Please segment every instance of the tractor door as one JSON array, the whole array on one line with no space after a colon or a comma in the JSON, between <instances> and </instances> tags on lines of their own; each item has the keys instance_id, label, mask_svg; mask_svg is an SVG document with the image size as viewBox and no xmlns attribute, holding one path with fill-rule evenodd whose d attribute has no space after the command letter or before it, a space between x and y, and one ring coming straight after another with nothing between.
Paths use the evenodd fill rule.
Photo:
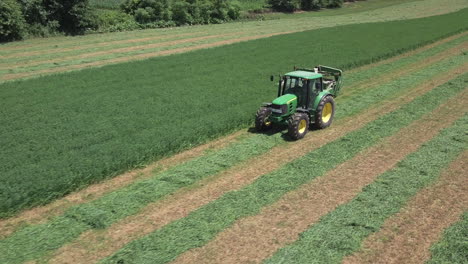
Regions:
<instances>
[{"instance_id":1,"label":"tractor door","mask_svg":"<svg viewBox=\"0 0 468 264\"><path fill-rule=\"evenodd\" d=\"M309 102L311 102L308 107L310 108L318 95L319 95L320 92L323 91L323 87L322 78L320 78L318 79L310 80L310 87L311 91L310 93Z\"/></svg>"}]
</instances>

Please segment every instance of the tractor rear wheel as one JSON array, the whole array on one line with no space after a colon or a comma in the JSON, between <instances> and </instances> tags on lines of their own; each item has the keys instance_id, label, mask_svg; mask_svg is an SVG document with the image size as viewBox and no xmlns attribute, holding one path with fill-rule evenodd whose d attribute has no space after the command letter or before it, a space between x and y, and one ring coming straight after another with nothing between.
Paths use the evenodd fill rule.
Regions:
<instances>
[{"instance_id":1,"label":"tractor rear wheel","mask_svg":"<svg viewBox=\"0 0 468 264\"><path fill-rule=\"evenodd\" d=\"M262 107L257 111L255 121L255 127L257 131L263 131L268 129L271 128L272 124L268 119L271 114L271 109L266 107Z\"/></svg>"},{"instance_id":2,"label":"tractor rear wheel","mask_svg":"<svg viewBox=\"0 0 468 264\"><path fill-rule=\"evenodd\" d=\"M291 138L295 140L297 140L303 138L307 133L309 129L309 118L307 114L301 113L295 113L295 114L291 116L288 120L288 133Z\"/></svg>"},{"instance_id":3,"label":"tractor rear wheel","mask_svg":"<svg viewBox=\"0 0 468 264\"><path fill-rule=\"evenodd\" d=\"M333 120L335 111L335 102L332 96L325 96L320 102L317 108L317 109L315 117L315 122L314 126L319 129L322 129L327 127L330 126Z\"/></svg>"}]
</instances>

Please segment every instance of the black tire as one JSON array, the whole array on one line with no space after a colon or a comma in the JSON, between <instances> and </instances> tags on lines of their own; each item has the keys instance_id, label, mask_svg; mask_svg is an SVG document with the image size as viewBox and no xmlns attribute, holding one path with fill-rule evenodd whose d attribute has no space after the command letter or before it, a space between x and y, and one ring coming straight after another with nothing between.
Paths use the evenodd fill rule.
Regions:
<instances>
[{"instance_id":1,"label":"black tire","mask_svg":"<svg viewBox=\"0 0 468 264\"><path fill-rule=\"evenodd\" d=\"M309 129L309 123L310 121L308 115L303 113L295 113L295 114L291 116L288 120L288 133L290 137L294 140L297 140L303 138L307 133Z\"/></svg>"},{"instance_id":2,"label":"black tire","mask_svg":"<svg viewBox=\"0 0 468 264\"><path fill-rule=\"evenodd\" d=\"M335 109L335 102L332 96L328 95L330 96L325 96L320 102L317 108L315 116L315 121L314 126L319 129L323 129L331 125L334 117Z\"/></svg>"},{"instance_id":3,"label":"black tire","mask_svg":"<svg viewBox=\"0 0 468 264\"><path fill-rule=\"evenodd\" d=\"M262 107L257 111L255 121L255 127L257 131L264 131L272 127L272 123L269 121L268 122L268 118L271 114L271 109L266 107Z\"/></svg>"}]
</instances>

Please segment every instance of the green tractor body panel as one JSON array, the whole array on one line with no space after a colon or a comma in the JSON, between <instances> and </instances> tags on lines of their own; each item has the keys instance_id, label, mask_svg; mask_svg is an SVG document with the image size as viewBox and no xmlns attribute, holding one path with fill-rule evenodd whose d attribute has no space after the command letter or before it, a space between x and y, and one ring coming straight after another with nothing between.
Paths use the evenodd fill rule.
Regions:
<instances>
[{"instance_id":1,"label":"green tractor body panel","mask_svg":"<svg viewBox=\"0 0 468 264\"><path fill-rule=\"evenodd\" d=\"M293 94L286 94L284 95L279 97L272 101L274 102L271 103L278 105L288 104L293 102L294 100L297 105L297 96L296 96Z\"/></svg>"},{"instance_id":2,"label":"green tractor body panel","mask_svg":"<svg viewBox=\"0 0 468 264\"><path fill-rule=\"evenodd\" d=\"M287 118L296 112L298 99L296 95L292 94L284 94L273 101L271 106L272 114L269 120L275 123L284 123L287 119Z\"/></svg>"},{"instance_id":3,"label":"green tractor body panel","mask_svg":"<svg viewBox=\"0 0 468 264\"><path fill-rule=\"evenodd\" d=\"M298 112L307 114L311 123L314 122L318 107L322 99L327 96L337 97L340 91L342 83L342 71L338 69L326 66L319 65L312 69L297 69L282 76L278 84L278 97L271 103L263 105L271 110L271 114L267 121L278 124L287 124L289 118Z\"/></svg>"}]
</instances>

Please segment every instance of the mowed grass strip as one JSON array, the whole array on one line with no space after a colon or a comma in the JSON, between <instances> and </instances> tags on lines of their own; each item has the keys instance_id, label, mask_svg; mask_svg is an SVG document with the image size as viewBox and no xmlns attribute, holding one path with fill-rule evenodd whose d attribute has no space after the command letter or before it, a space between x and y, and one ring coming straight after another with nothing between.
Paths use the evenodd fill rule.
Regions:
<instances>
[{"instance_id":1,"label":"mowed grass strip","mask_svg":"<svg viewBox=\"0 0 468 264\"><path fill-rule=\"evenodd\" d=\"M283 196L279 201L263 209L259 214L241 219L232 226L219 234L204 247L191 250L178 257L173 263L258 263L271 256L274 252L297 239L299 234L316 222L324 215L332 211L338 206L351 200L365 186L371 183L379 175L390 169L406 156L439 133L442 129L451 125L467 111L468 91L463 91L461 95L457 96L458 100L454 102L450 100L431 112L402 129L390 137L367 149L320 177ZM375 260L371 263L379 262Z\"/></svg>"},{"instance_id":2,"label":"mowed grass strip","mask_svg":"<svg viewBox=\"0 0 468 264\"><path fill-rule=\"evenodd\" d=\"M440 135L421 147L417 152L411 154L398 164L396 168L379 176L375 182L365 187L361 193L350 202L339 207L334 211L325 216L317 223L301 234L299 239L292 244L281 249L272 257L265 263L303 263L312 259L317 262L337 263L341 262L344 256L352 253L359 248L363 240L371 234L379 230L386 219L400 210L410 198L423 188L438 178L440 172L466 148L467 140L465 131L468 120L468 115L466 114L451 127L442 131ZM464 86L464 81L461 77L462 82L457 84ZM455 96L450 100L457 100Z\"/></svg>"},{"instance_id":3,"label":"mowed grass strip","mask_svg":"<svg viewBox=\"0 0 468 264\"><path fill-rule=\"evenodd\" d=\"M465 211L460 220L445 230L441 239L431 247L431 259L427 262L428 264L449 263L465 263L467 258L467 254L468 248L467 244L468 230L468 211Z\"/></svg>"},{"instance_id":4,"label":"mowed grass strip","mask_svg":"<svg viewBox=\"0 0 468 264\"><path fill-rule=\"evenodd\" d=\"M119 48L130 46L153 43L157 41L165 41L181 39L191 38L203 35L199 33L187 33L183 34L163 35L158 35L151 37L112 41L108 42L96 43L86 45L86 44L81 45L72 47L59 47L57 44L57 47L46 50L32 51L27 51L19 53L11 53L8 55L3 56L3 59L8 59L8 63L14 64L16 62L26 61L43 57L50 58L50 54L61 55L66 55L72 52L74 53L78 52L82 50L86 50L86 53L90 52L99 51L100 49Z\"/></svg>"},{"instance_id":5,"label":"mowed grass strip","mask_svg":"<svg viewBox=\"0 0 468 264\"><path fill-rule=\"evenodd\" d=\"M399 213L386 220L381 229L367 238L360 250L344 259L343 263L375 263L383 259L389 263L424 263L431 257L429 249L432 243L438 240L443 230L458 220L464 211L468 209L468 179L465 174L468 170L468 150L464 151L442 174L439 180L434 184L417 193ZM458 251L451 251L457 255ZM465 97L464 104L468 101Z\"/></svg>"},{"instance_id":6,"label":"mowed grass strip","mask_svg":"<svg viewBox=\"0 0 468 264\"><path fill-rule=\"evenodd\" d=\"M28 60L26 62L12 63L0 65L0 72L12 72L16 73L27 72L48 68L60 67L84 62L101 61L108 59L113 59L122 56L132 56L168 50L175 50L186 47L195 46L224 40L237 39L245 36L241 32L224 34L200 36L178 39L155 43L150 43L138 45L130 45L125 47L109 48L96 51L90 51L84 54L73 55L57 55L57 58L52 59L46 56L43 60L39 59L34 61Z\"/></svg>"},{"instance_id":7,"label":"mowed grass strip","mask_svg":"<svg viewBox=\"0 0 468 264\"><path fill-rule=\"evenodd\" d=\"M21 209L49 202L87 184L93 183L161 157L201 143L250 124L252 116L260 102L271 100L272 88L266 78L258 78L277 72L287 72L291 65L310 65L314 60L324 64L348 68L383 58L460 31L466 27L457 22L466 10L454 14L408 21L357 25L333 28L259 40L177 56L163 57L142 62L118 65L26 81L13 82L0 85L1 97L4 107L0 117L1 122L9 125L0 127L2 148L0 154L2 177L0 212L2 216L11 215ZM304 49L302 43L312 43L310 39L326 41L337 46L326 50ZM395 38L401 34L402 27L406 32L408 38ZM340 36L340 40L329 42L331 36ZM369 38L368 32L373 32L380 36ZM386 26L386 31L382 33L381 26ZM341 36L351 42L343 42Z\"/></svg>"},{"instance_id":8,"label":"mowed grass strip","mask_svg":"<svg viewBox=\"0 0 468 264\"><path fill-rule=\"evenodd\" d=\"M70 208L62 215L54 218L46 223L27 227L0 241L0 263L19 263L39 257L73 239L85 230L93 228L104 228L126 216L134 214L148 203L158 200L182 187L187 186L204 177L218 173L242 161L265 152L274 145L284 143L279 134L271 136L260 134L250 136L246 135L245 139L232 143L224 148L186 162L161 173L155 177L138 181L128 186L105 195L101 198L92 202ZM269 140L263 140L268 136ZM46 244L41 242L47 240Z\"/></svg>"},{"instance_id":9,"label":"mowed grass strip","mask_svg":"<svg viewBox=\"0 0 468 264\"><path fill-rule=\"evenodd\" d=\"M268 173L280 167L284 164L304 154L340 137L349 132L357 129L381 115L387 113L412 100L416 97L449 80L467 69L464 67L459 67L446 72L437 72L444 75L427 80L413 88L410 83L398 96L370 106L366 111L354 117L349 116L343 120L338 119L332 128L315 132L299 142L292 143L275 147L265 154L256 157L248 162L225 171L214 178L208 177L185 190L183 189L172 195L169 199L150 204L136 215L127 218L109 227L105 232L93 231L86 232L73 242L60 249L52 258L52 263L60 263L67 260L72 259L76 262L96 262L100 256L105 257L125 244L154 230L159 228L172 221L185 216L192 211L219 197L225 193L242 187L250 183L263 174ZM377 94L376 99L384 99Z\"/></svg>"},{"instance_id":10,"label":"mowed grass strip","mask_svg":"<svg viewBox=\"0 0 468 264\"><path fill-rule=\"evenodd\" d=\"M212 239L221 231L230 226L238 219L251 215L257 214L261 208L276 201L286 193L297 188L315 178L322 175L382 139L395 133L400 129L434 109L449 98L455 96L464 89L464 78L458 78L451 84L443 85L437 88L394 111L370 123L362 128L324 146L286 165L274 172L264 175L251 184L238 191L229 192L218 199L195 211L188 216L172 223L142 238L128 244L111 257L106 259L101 263L165 263L173 260L182 253L190 249L202 246ZM440 91L444 91L445 97L440 96Z\"/></svg>"}]
</instances>

